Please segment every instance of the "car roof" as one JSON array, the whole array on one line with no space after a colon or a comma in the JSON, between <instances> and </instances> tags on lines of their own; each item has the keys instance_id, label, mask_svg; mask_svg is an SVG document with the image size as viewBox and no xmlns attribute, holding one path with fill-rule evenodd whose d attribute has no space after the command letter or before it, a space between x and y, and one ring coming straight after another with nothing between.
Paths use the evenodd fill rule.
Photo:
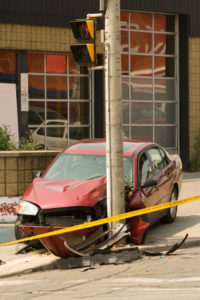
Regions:
<instances>
[{"instance_id":1,"label":"car roof","mask_svg":"<svg viewBox=\"0 0 200 300\"><path fill-rule=\"evenodd\" d=\"M83 140L68 148L63 151L64 153L77 154L87 154L92 155L90 154L99 155L106 155L106 141L103 139L86 139L88 140ZM135 151L137 150L141 150L148 146L153 144L149 142L134 141L126 140L128 141L123 141L123 146L124 156L132 156Z\"/></svg>"}]
</instances>

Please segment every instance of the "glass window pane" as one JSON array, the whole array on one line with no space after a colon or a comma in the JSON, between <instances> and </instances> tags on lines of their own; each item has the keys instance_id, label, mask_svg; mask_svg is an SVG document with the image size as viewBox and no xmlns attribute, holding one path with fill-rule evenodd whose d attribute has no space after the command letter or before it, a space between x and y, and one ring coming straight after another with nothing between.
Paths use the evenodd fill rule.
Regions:
<instances>
[{"instance_id":1,"label":"glass window pane","mask_svg":"<svg viewBox=\"0 0 200 300\"><path fill-rule=\"evenodd\" d=\"M40 53L28 53L28 72L37 73L44 73L44 54Z\"/></svg>"},{"instance_id":2,"label":"glass window pane","mask_svg":"<svg viewBox=\"0 0 200 300\"><path fill-rule=\"evenodd\" d=\"M50 54L46 54L46 72L49 73L66 73L66 55Z\"/></svg>"},{"instance_id":3,"label":"glass window pane","mask_svg":"<svg viewBox=\"0 0 200 300\"><path fill-rule=\"evenodd\" d=\"M166 15L155 15L154 18L154 29L155 31L170 32L174 32L175 30L175 18L174 16Z\"/></svg>"},{"instance_id":4,"label":"glass window pane","mask_svg":"<svg viewBox=\"0 0 200 300\"><path fill-rule=\"evenodd\" d=\"M162 146L165 147L176 147L176 128L175 126L173 127L159 126L161 127L155 127L155 142L156 142Z\"/></svg>"},{"instance_id":5,"label":"glass window pane","mask_svg":"<svg viewBox=\"0 0 200 300\"><path fill-rule=\"evenodd\" d=\"M11 52L0 52L0 82L4 82L9 83L16 82L16 54Z\"/></svg>"},{"instance_id":6,"label":"glass window pane","mask_svg":"<svg viewBox=\"0 0 200 300\"><path fill-rule=\"evenodd\" d=\"M130 35L130 50L128 50L132 53L152 53L152 33L136 32L131 32Z\"/></svg>"},{"instance_id":7,"label":"glass window pane","mask_svg":"<svg viewBox=\"0 0 200 300\"><path fill-rule=\"evenodd\" d=\"M76 125L85 124L83 125L89 124L89 114L90 116L89 109L89 103L83 102L84 103L71 102L70 105L70 125Z\"/></svg>"},{"instance_id":8,"label":"glass window pane","mask_svg":"<svg viewBox=\"0 0 200 300\"><path fill-rule=\"evenodd\" d=\"M120 14L120 24L121 28L128 28L128 23L129 13L127 12L121 11Z\"/></svg>"},{"instance_id":9,"label":"glass window pane","mask_svg":"<svg viewBox=\"0 0 200 300\"><path fill-rule=\"evenodd\" d=\"M89 99L89 78L87 77L74 77L70 76L69 79L69 89L70 99Z\"/></svg>"},{"instance_id":10,"label":"glass window pane","mask_svg":"<svg viewBox=\"0 0 200 300\"><path fill-rule=\"evenodd\" d=\"M44 76L30 75L28 77L29 94L29 98L34 99L39 99L44 98Z\"/></svg>"},{"instance_id":11,"label":"glass window pane","mask_svg":"<svg viewBox=\"0 0 200 300\"><path fill-rule=\"evenodd\" d=\"M37 135L45 136L45 129L46 128L42 127L37 131Z\"/></svg>"},{"instance_id":12,"label":"glass window pane","mask_svg":"<svg viewBox=\"0 0 200 300\"><path fill-rule=\"evenodd\" d=\"M130 127L128 126L123 126L123 132L122 133L124 141L125 140L129 139L129 131Z\"/></svg>"},{"instance_id":13,"label":"glass window pane","mask_svg":"<svg viewBox=\"0 0 200 300\"><path fill-rule=\"evenodd\" d=\"M132 103L131 108L131 123L134 124L152 124L153 122L153 103Z\"/></svg>"},{"instance_id":14,"label":"glass window pane","mask_svg":"<svg viewBox=\"0 0 200 300\"><path fill-rule=\"evenodd\" d=\"M155 114L155 123L160 124L175 124L176 122L176 104L172 103L156 103Z\"/></svg>"},{"instance_id":15,"label":"glass window pane","mask_svg":"<svg viewBox=\"0 0 200 300\"><path fill-rule=\"evenodd\" d=\"M48 126L51 124L47 122L46 124L47 124L46 130L45 131L45 127L41 127L35 130L34 131L32 135L32 136L34 143L42 145L44 145L45 143L46 149L53 150L61 150L67 147L67 128L63 126ZM56 121L55 123L51 125L55 125L54 124L56 125Z\"/></svg>"},{"instance_id":16,"label":"glass window pane","mask_svg":"<svg viewBox=\"0 0 200 300\"><path fill-rule=\"evenodd\" d=\"M132 12L134 13L130 13L130 27L131 29L140 30L152 30L152 15L150 14L142 13Z\"/></svg>"},{"instance_id":17,"label":"glass window pane","mask_svg":"<svg viewBox=\"0 0 200 300\"><path fill-rule=\"evenodd\" d=\"M130 113L129 102L125 101L122 102L123 116L123 124L128 124L130 123L129 118Z\"/></svg>"},{"instance_id":18,"label":"glass window pane","mask_svg":"<svg viewBox=\"0 0 200 300\"><path fill-rule=\"evenodd\" d=\"M155 99L158 100L176 100L175 89L175 80L171 79L155 79L154 81Z\"/></svg>"},{"instance_id":19,"label":"glass window pane","mask_svg":"<svg viewBox=\"0 0 200 300\"><path fill-rule=\"evenodd\" d=\"M123 77L122 78L122 99L129 99L129 78Z\"/></svg>"},{"instance_id":20,"label":"glass window pane","mask_svg":"<svg viewBox=\"0 0 200 300\"><path fill-rule=\"evenodd\" d=\"M131 138L132 140L145 141L152 141L153 139L153 127L145 126L135 126L131 128Z\"/></svg>"},{"instance_id":21,"label":"glass window pane","mask_svg":"<svg viewBox=\"0 0 200 300\"><path fill-rule=\"evenodd\" d=\"M153 169L154 175L158 174L165 166L164 162L161 156L159 149L155 148L152 148L147 151L149 155L151 158L151 160L153 165Z\"/></svg>"},{"instance_id":22,"label":"glass window pane","mask_svg":"<svg viewBox=\"0 0 200 300\"><path fill-rule=\"evenodd\" d=\"M173 35L155 34L154 39L154 53L157 54L162 54L160 55L169 54L175 54L175 36Z\"/></svg>"},{"instance_id":23,"label":"glass window pane","mask_svg":"<svg viewBox=\"0 0 200 300\"><path fill-rule=\"evenodd\" d=\"M121 52L128 52L129 50L128 35L128 31L121 31Z\"/></svg>"},{"instance_id":24,"label":"glass window pane","mask_svg":"<svg viewBox=\"0 0 200 300\"><path fill-rule=\"evenodd\" d=\"M46 116L47 120L67 120L67 111L68 107L67 103L59 102L47 102L47 107Z\"/></svg>"},{"instance_id":25,"label":"glass window pane","mask_svg":"<svg viewBox=\"0 0 200 300\"><path fill-rule=\"evenodd\" d=\"M122 54L121 57L121 70L122 74L127 75L128 75L129 69L129 55Z\"/></svg>"},{"instance_id":26,"label":"glass window pane","mask_svg":"<svg viewBox=\"0 0 200 300\"><path fill-rule=\"evenodd\" d=\"M80 68L76 63L74 59L72 54L68 54L69 71L69 73L74 74L80 74Z\"/></svg>"},{"instance_id":27,"label":"glass window pane","mask_svg":"<svg viewBox=\"0 0 200 300\"><path fill-rule=\"evenodd\" d=\"M47 127L46 132L47 132L47 136L52 137L59 138L63 138L64 136L64 129L66 128L62 127Z\"/></svg>"},{"instance_id":28,"label":"glass window pane","mask_svg":"<svg viewBox=\"0 0 200 300\"><path fill-rule=\"evenodd\" d=\"M154 76L165 77L174 77L175 75L175 62L174 58L164 57L155 57L154 60L154 66L155 64L154 72Z\"/></svg>"},{"instance_id":29,"label":"glass window pane","mask_svg":"<svg viewBox=\"0 0 200 300\"><path fill-rule=\"evenodd\" d=\"M69 142L70 144L76 142L78 140L80 140L85 138L89 138L89 128L87 127L70 127L69 130L69 135L70 137Z\"/></svg>"},{"instance_id":30,"label":"glass window pane","mask_svg":"<svg viewBox=\"0 0 200 300\"><path fill-rule=\"evenodd\" d=\"M136 100L153 100L153 83L152 79L135 78L131 78L131 99Z\"/></svg>"},{"instance_id":31,"label":"glass window pane","mask_svg":"<svg viewBox=\"0 0 200 300\"><path fill-rule=\"evenodd\" d=\"M131 71L130 75L135 76L152 76L152 58L151 56L139 55L131 55Z\"/></svg>"},{"instance_id":32,"label":"glass window pane","mask_svg":"<svg viewBox=\"0 0 200 300\"><path fill-rule=\"evenodd\" d=\"M62 76L47 76L46 79L47 97L49 99L66 99L67 97L67 78Z\"/></svg>"},{"instance_id":33,"label":"glass window pane","mask_svg":"<svg viewBox=\"0 0 200 300\"><path fill-rule=\"evenodd\" d=\"M38 102L30 101L29 104L28 120L28 124L31 125L39 125L43 123L45 119L44 111L45 112L44 102Z\"/></svg>"}]
</instances>

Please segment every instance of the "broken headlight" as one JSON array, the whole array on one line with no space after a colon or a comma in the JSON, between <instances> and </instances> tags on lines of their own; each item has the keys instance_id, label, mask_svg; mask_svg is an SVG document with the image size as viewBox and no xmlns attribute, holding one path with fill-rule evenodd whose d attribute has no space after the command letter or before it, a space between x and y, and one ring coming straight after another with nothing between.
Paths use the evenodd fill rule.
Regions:
<instances>
[{"instance_id":1,"label":"broken headlight","mask_svg":"<svg viewBox=\"0 0 200 300\"><path fill-rule=\"evenodd\" d=\"M33 215L33 216L37 215L37 214L39 210L39 209L35 204L25 201L20 200L17 207L17 214L26 215Z\"/></svg>"}]
</instances>

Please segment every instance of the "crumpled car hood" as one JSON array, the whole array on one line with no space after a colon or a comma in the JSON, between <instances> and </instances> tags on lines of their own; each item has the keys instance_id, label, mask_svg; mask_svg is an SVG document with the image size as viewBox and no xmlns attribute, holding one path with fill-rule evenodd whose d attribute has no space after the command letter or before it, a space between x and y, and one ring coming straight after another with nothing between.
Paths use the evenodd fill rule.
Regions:
<instances>
[{"instance_id":1,"label":"crumpled car hood","mask_svg":"<svg viewBox=\"0 0 200 300\"><path fill-rule=\"evenodd\" d=\"M34 203L42 209L49 209L65 207L73 207L78 206L93 207L98 201L103 200L106 196L106 176L99 178L85 181L71 180L62 180L48 179L38 178L34 179L31 185L21 199L27 201Z\"/></svg>"}]
</instances>

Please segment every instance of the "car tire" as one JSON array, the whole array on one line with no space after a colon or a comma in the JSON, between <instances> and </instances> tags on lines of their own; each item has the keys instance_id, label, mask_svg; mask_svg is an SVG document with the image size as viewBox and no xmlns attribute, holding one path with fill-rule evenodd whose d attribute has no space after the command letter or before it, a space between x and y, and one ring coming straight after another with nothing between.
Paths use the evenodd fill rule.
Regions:
<instances>
[{"instance_id":1,"label":"car tire","mask_svg":"<svg viewBox=\"0 0 200 300\"><path fill-rule=\"evenodd\" d=\"M168 223L166 224L173 223L175 221L177 213L178 207L176 206L172 207L171 207L167 209L167 214L161 219L161 223ZM174 187L171 194L169 202L171 202L177 200L177 189Z\"/></svg>"}]
</instances>

